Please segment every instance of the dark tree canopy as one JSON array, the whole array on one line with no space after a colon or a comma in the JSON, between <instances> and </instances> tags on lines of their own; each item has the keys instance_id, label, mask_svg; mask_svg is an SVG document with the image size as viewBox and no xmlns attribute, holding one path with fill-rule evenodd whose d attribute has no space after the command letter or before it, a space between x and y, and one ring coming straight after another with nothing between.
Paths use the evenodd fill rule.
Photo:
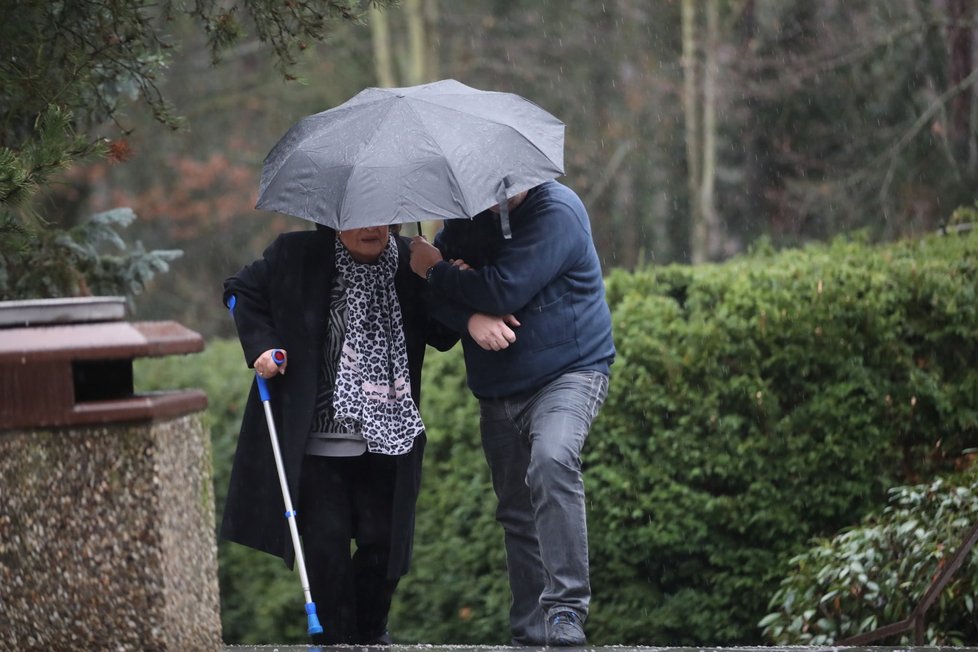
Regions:
<instances>
[{"instance_id":1,"label":"dark tree canopy","mask_svg":"<svg viewBox=\"0 0 978 652\"><path fill-rule=\"evenodd\" d=\"M0 128L0 252L0 298L57 294L86 294L95 267L102 267L99 252L83 239L94 230L68 232L57 215L39 215L30 202L36 191L50 181L54 173L85 157L102 156L119 159L126 157L126 141L113 139L126 133L124 110L134 101L147 105L156 119L171 128L179 127L179 117L159 89L172 52L178 45L173 36L172 24L179 15L188 15L203 29L213 62L250 31L273 52L277 68L287 76L298 51L325 37L332 26L341 21L358 21L371 3L361 0L317 0L222 2L215 0L72 0L60 1L0 0ZM118 279L120 294L141 286L131 273ZM122 225L125 220L102 219L101 226ZM53 273L36 274L39 262ZM155 266L165 268L165 256Z\"/></svg>"}]
</instances>

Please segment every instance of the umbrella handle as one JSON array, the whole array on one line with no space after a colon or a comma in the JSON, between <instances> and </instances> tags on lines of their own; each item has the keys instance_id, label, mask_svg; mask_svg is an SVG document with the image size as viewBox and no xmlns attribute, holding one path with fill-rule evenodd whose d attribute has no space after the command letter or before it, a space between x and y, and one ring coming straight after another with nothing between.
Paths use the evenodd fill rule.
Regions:
<instances>
[{"instance_id":1,"label":"umbrella handle","mask_svg":"<svg viewBox=\"0 0 978 652\"><path fill-rule=\"evenodd\" d=\"M499 209L499 217L503 238L507 240L511 240L512 236L509 215L509 201L507 193L509 188L513 185L510 178L507 174L500 182L497 188L496 195L497 202Z\"/></svg>"}]
</instances>

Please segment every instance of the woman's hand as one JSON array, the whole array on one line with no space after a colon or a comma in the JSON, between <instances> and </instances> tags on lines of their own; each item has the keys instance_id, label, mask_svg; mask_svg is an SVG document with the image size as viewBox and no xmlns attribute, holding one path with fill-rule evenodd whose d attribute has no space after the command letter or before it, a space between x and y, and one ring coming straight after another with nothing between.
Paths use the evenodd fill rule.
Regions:
<instances>
[{"instance_id":1,"label":"woman's hand","mask_svg":"<svg viewBox=\"0 0 978 652\"><path fill-rule=\"evenodd\" d=\"M503 316L490 315L482 313L474 313L468 321L468 330L470 335L479 346L486 350L499 351L505 349L516 340L516 335L512 328L520 326L520 322L511 314Z\"/></svg>"},{"instance_id":2,"label":"woman's hand","mask_svg":"<svg viewBox=\"0 0 978 652\"><path fill-rule=\"evenodd\" d=\"M426 240L423 236L415 236L412 240L410 246L411 255L410 264L412 271L422 278L426 278L428 269L443 259L440 251Z\"/></svg>"},{"instance_id":3,"label":"woman's hand","mask_svg":"<svg viewBox=\"0 0 978 652\"><path fill-rule=\"evenodd\" d=\"M254 367L257 374L261 377L267 379L271 378L277 374L285 375L287 364L287 352L283 349L269 349L263 353L255 360ZM276 364L275 360L273 357L276 353L282 360L281 364Z\"/></svg>"}]
</instances>

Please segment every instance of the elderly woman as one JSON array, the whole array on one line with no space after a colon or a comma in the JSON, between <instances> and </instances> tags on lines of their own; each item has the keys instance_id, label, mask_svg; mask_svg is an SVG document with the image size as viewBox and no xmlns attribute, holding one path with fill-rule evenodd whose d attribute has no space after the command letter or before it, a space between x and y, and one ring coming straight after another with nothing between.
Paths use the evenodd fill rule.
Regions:
<instances>
[{"instance_id":1,"label":"elderly woman","mask_svg":"<svg viewBox=\"0 0 978 652\"><path fill-rule=\"evenodd\" d=\"M411 273L407 241L382 226L338 232L327 228L283 234L256 260L225 281L224 301L236 298L234 317L246 361L267 380L285 468L301 534L311 590L324 631L318 644L388 644L387 617L395 587L409 566L425 436L419 413L420 377L426 343L445 351L458 338L427 317L424 280ZM221 531L223 538L281 557L291 569L294 555L260 399L253 385L245 411L234 460ZM285 351L286 361L279 367L270 357L276 348ZM351 540L357 543L351 556Z\"/></svg>"}]
</instances>

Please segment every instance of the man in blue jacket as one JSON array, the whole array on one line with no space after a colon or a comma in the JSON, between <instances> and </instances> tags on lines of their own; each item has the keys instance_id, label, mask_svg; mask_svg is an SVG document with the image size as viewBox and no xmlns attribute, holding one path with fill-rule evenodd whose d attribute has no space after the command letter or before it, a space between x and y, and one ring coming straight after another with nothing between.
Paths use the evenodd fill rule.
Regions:
<instances>
[{"instance_id":1,"label":"man in blue jacket","mask_svg":"<svg viewBox=\"0 0 978 652\"><path fill-rule=\"evenodd\" d=\"M461 334L469 387L480 402L482 442L498 501L496 516L504 530L512 602L510 620L514 644L564 646L580 646L586 642L583 625L588 613L590 597L585 499L580 454L592 422L607 395L609 373L615 351L600 265L592 240L588 215L577 194L554 180L513 196L508 203L509 220L500 218L498 205L469 220L448 220L432 246L419 236L412 241L411 268L427 280L434 299L431 309L434 316Z\"/></svg>"}]
</instances>

